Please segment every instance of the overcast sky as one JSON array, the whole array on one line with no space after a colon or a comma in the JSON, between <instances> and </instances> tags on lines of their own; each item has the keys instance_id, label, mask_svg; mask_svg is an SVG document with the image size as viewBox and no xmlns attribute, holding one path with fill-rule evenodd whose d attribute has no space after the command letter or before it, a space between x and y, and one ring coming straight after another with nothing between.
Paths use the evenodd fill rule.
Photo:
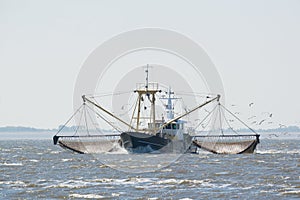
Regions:
<instances>
[{"instance_id":1,"label":"overcast sky","mask_svg":"<svg viewBox=\"0 0 300 200\"><path fill-rule=\"evenodd\" d=\"M246 118L254 114L261 115L265 112L273 112L272 121L277 124L300 125L300 78L300 0L283 0L215 1L211 0L203 1L143 1L139 0L135 1L84 1L74 0L66 1L52 0L46 1L34 0L30 1L0 0L0 126L16 125L46 128L54 128L66 121L73 111L73 92L77 76L83 63L92 51L105 41L117 34L134 29L148 27L156 27L173 30L189 37L203 47L215 65L222 79L225 91L227 107L233 104L238 105L231 109L240 112ZM251 102L255 102L252 107L247 106ZM261 120L265 116L259 116Z\"/></svg>"}]
</instances>

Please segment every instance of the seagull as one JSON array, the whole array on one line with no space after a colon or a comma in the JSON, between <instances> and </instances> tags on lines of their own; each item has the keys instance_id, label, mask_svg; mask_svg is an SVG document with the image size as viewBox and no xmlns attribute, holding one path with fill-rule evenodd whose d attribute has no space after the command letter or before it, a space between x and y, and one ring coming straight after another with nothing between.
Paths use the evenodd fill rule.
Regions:
<instances>
[{"instance_id":1,"label":"seagull","mask_svg":"<svg viewBox=\"0 0 300 200\"><path fill-rule=\"evenodd\" d=\"M252 101L249 105L250 108L254 103Z\"/></svg>"},{"instance_id":2,"label":"seagull","mask_svg":"<svg viewBox=\"0 0 300 200\"><path fill-rule=\"evenodd\" d=\"M278 135L274 134L270 134L270 136L273 136L278 137Z\"/></svg>"},{"instance_id":3,"label":"seagull","mask_svg":"<svg viewBox=\"0 0 300 200\"><path fill-rule=\"evenodd\" d=\"M264 119L260 121L259 124L260 125L266 120Z\"/></svg>"},{"instance_id":4,"label":"seagull","mask_svg":"<svg viewBox=\"0 0 300 200\"><path fill-rule=\"evenodd\" d=\"M247 119L249 120L256 117L257 116L252 116Z\"/></svg>"},{"instance_id":5,"label":"seagull","mask_svg":"<svg viewBox=\"0 0 300 200\"><path fill-rule=\"evenodd\" d=\"M287 127L286 125L280 124L279 123L280 128Z\"/></svg>"}]
</instances>

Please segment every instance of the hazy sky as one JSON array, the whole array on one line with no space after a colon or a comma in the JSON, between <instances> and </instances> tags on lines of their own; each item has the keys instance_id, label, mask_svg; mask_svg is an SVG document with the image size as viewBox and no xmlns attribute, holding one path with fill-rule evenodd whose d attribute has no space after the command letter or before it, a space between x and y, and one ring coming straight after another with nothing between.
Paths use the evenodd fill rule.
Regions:
<instances>
[{"instance_id":1,"label":"hazy sky","mask_svg":"<svg viewBox=\"0 0 300 200\"><path fill-rule=\"evenodd\" d=\"M245 119L253 114L260 115L264 112L273 112L273 123L291 124L300 123L300 57L300 1L296 0L216 1L212 0L202 1L140 1L98 1L94 0L86 1L80 0L64 1L52 0L46 1L34 0L30 1L0 0L0 126L14 125L31 126L45 128L54 128L66 121L73 111L73 91L77 76L83 63L92 51L103 42L117 34L134 29L148 27L157 27L176 31L191 38L204 48L214 63L221 76L225 91L227 105L236 104L232 109L240 112ZM253 108L248 106L249 102L254 102Z\"/></svg>"}]
</instances>

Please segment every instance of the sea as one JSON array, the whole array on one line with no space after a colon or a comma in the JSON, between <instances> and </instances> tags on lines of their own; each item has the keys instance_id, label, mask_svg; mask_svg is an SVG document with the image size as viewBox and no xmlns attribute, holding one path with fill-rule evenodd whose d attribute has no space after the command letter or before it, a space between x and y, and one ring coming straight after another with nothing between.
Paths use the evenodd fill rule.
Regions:
<instances>
[{"instance_id":1,"label":"sea","mask_svg":"<svg viewBox=\"0 0 300 200\"><path fill-rule=\"evenodd\" d=\"M260 143L257 147L256 153L252 154L230 155L217 155L202 151L197 154L183 154L179 155L163 154L128 154L123 151L98 155L73 153L53 144L52 139L53 133L0 133L0 199L140 199L179 199L183 200L194 199L290 199L300 199L300 133L293 133L284 135L274 134L262 135Z\"/></svg>"}]
</instances>

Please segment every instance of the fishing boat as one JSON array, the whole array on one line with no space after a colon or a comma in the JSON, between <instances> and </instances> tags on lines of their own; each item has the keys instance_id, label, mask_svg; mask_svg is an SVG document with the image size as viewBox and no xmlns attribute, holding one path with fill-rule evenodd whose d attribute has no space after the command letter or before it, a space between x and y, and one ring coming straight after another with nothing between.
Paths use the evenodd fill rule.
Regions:
<instances>
[{"instance_id":1,"label":"fishing boat","mask_svg":"<svg viewBox=\"0 0 300 200\"><path fill-rule=\"evenodd\" d=\"M137 100L129 123L103 107L92 98L85 95L82 96L84 114L88 105L91 105L95 114L119 132L115 134L91 134L92 131L86 127L87 135L73 135L69 136L57 134L53 138L54 144L58 144L62 147L78 153L98 153L112 151L117 146L122 148L131 153L149 153L153 152L162 153L182 153L191 152L195 153L199 149L209 151L213 153L226 154L253 153L259 141L259 135L249 127L255 133L250 135L241 135L236 133L235 135L225 135L223 131L217 135L210 135L208 131L202 133L193 128L188 130L186 126L187 122L183 118L214 102L218 108L222 107L220 101L220 95L211 96L201 103L193 108L179 114L175 114L173 101L179 100L175 96L170 86L164 95L158 95L163 92L158 83L152 82L148 82L149 76L147 67L146 71L146 82L137 84L136 89L134 90ZM156 114L156 103L157 99L164 102L164 115L159 119ZM105 115L117 121L127 128L125 130L121 130L103 116ZM212 110L203 121L213 113ZM87 126L87 119L84 119ZM99 112L95 111L96 108Z\"/></svg>"}]
</instances>

